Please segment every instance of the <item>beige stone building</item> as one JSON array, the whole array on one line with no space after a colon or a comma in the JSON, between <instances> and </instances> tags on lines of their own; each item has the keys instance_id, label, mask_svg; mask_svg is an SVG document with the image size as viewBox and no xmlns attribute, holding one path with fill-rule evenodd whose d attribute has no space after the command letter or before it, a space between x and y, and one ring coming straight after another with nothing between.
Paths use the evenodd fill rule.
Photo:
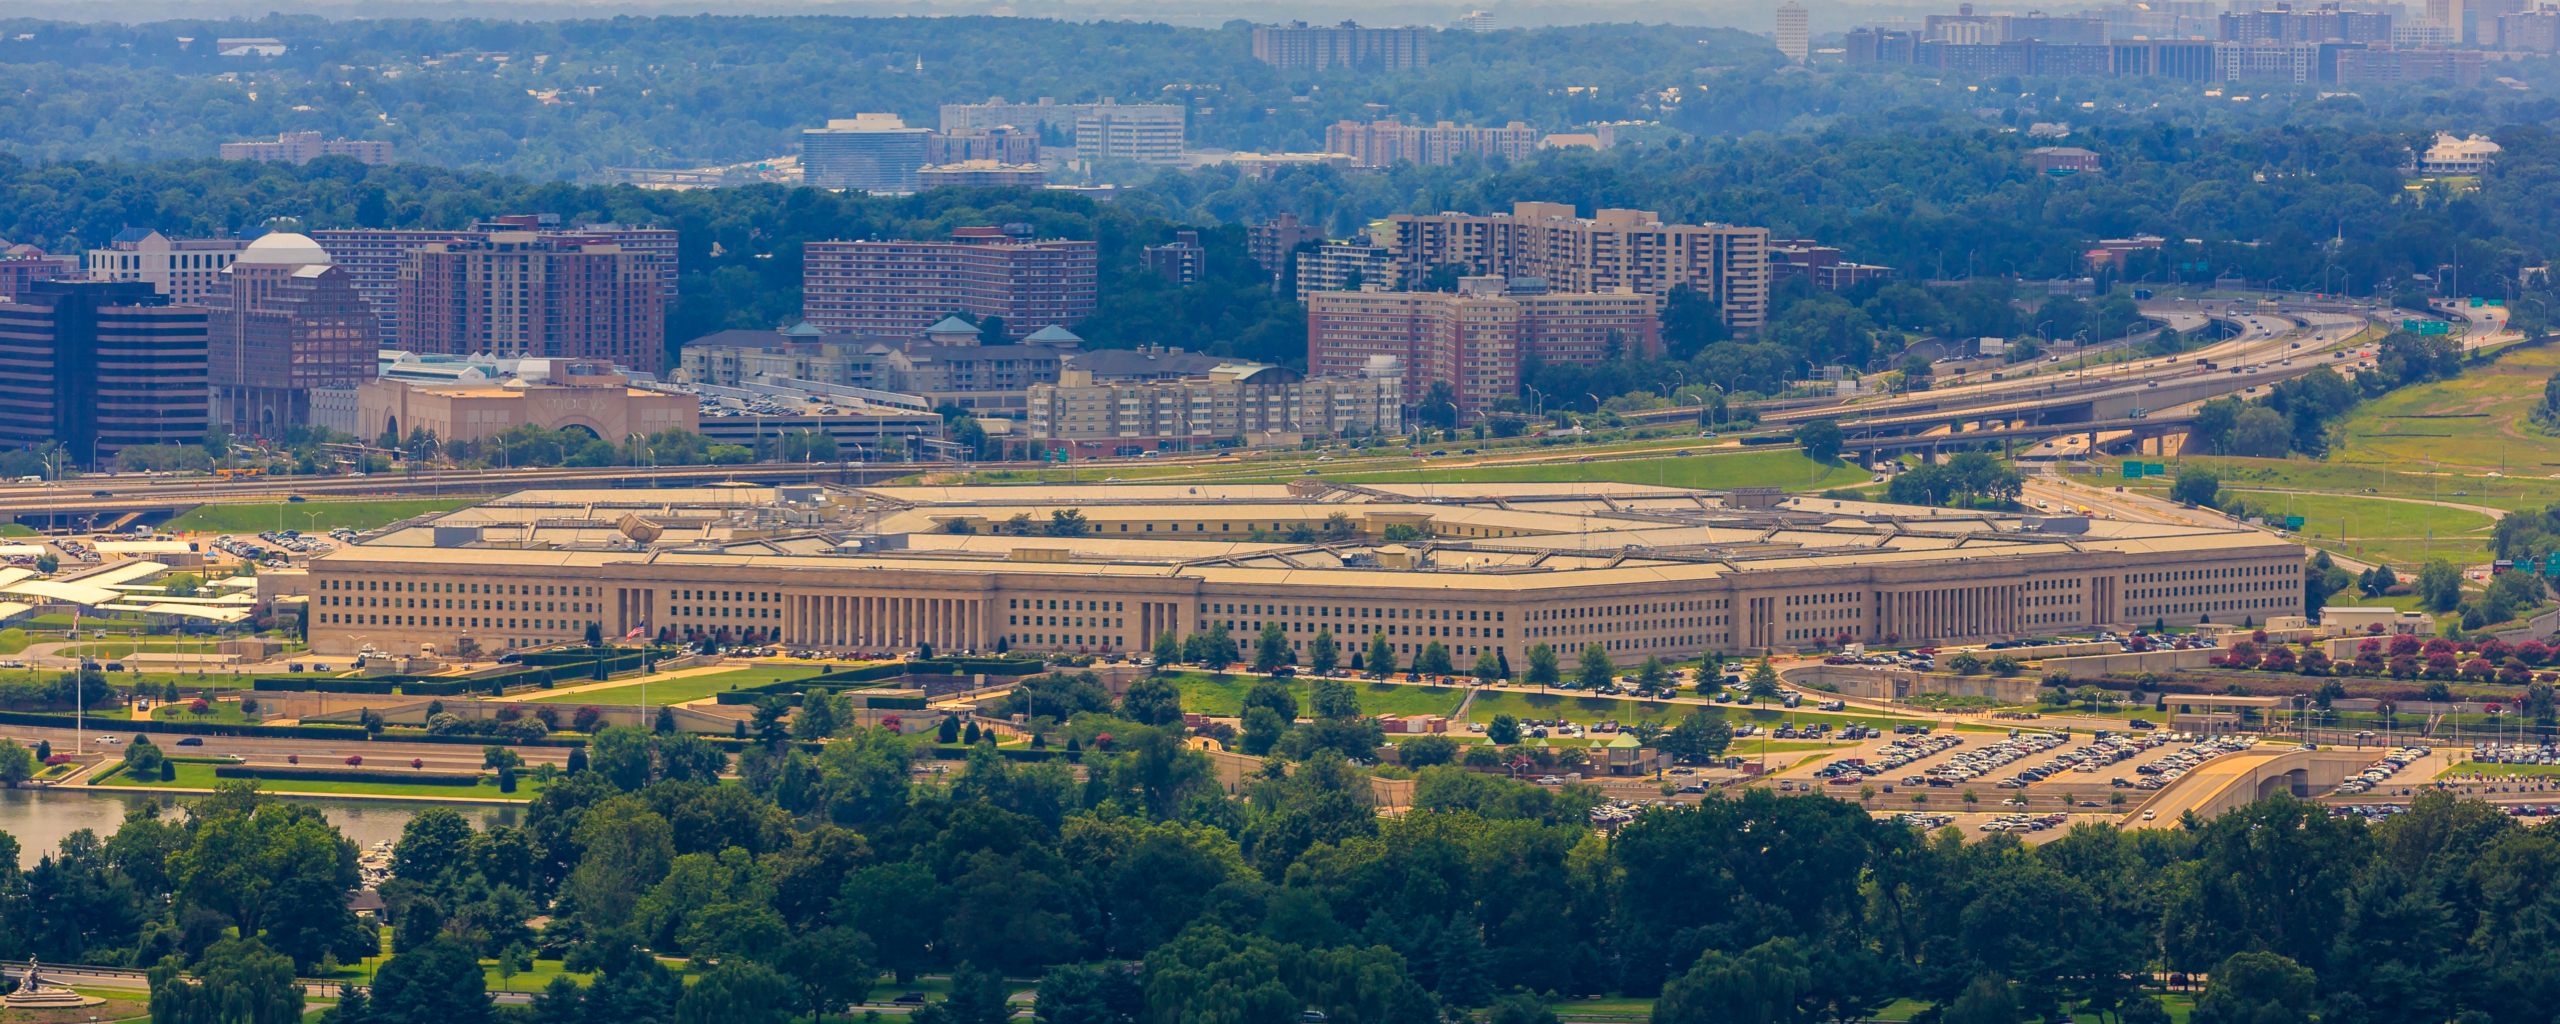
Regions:
<instances>
[{"instance_id":1,"label":"beige stone building","mask_svg":"<svg viewBox=\"0 0 2560 1024\"><path fill-rule=\"evenodd\" d=\"M484 440L515 426L532 425L551 430L578 429L610 441L672 429L697 430L699 423L699 401L695 396L628 387L627 378L611 372L609 365L568 363L545 384L516 379L500 383L436 385L380 377L357 386L357 435L370 441L388 430L405 437L419 427L433 432L439 440Z\"/></svg>"},{"instance_id":2,"label":"beige stone building","mask_svg":"<svg viewBox=\"0 0 2560 1024\"><path fill-rule=\"evenodd\" d=\"M314 652L451 646L466 637L485 650L575 642L593 622L607 635L727 636L833 653L1015 649L1103 653L1142 652L1155 636L1225 625L1246 649L1272 623L1303 662L1306 644L1327 630L1348 650L1382 636L1404 663L1436 641L1463 665L1490 650L1519 670L1530 647L1546 642L1569 654L1596 643L1619 662L1783 650L1840 639L1875 644L1983 641L2143 624L2225 623L2301 614L2303 549L2259 531L2105 521L2046 520L1804 498L1761 509L1729 506L1723 493L1613 483L1378 485L1338 488L1303 480L1293 486L1196 484L1021 487L526 492L330 552L311 561ZM1083 536L1036 536L1063 511L1082 517Z\"/></svg>"}]
</instances>

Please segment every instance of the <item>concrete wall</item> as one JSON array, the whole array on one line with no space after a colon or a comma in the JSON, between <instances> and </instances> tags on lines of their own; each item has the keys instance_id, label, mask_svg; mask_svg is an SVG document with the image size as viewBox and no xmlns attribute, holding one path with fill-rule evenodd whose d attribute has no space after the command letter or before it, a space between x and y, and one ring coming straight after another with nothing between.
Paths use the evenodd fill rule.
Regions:
<instances>
[{"instance_id":1,"label":"concrete wall","mask_svg":"<svg viewBox=\"0 0 2560 1024\"><path fill-rule=\"evenodd\" d=\"M2222 653L2219 649L2142 652L2053 659L2046 659L2042 666L2045 671L2066 671L2076 678L2091 679L2110 673L2158 672L2209 667L2212 658Z\"/></svg>"},{"instance_id":2,"label":"concrete wall","mask_svg":"<svg viewBox=\"0 0 2560 1024\"><path fill-rule=\"evenodd\" d=\"M1956 696L1987 696L2009 703L2033 702L2041 685L2038 677L2029 673L2005 677L1988 674L1966 676L1947 673L1924 673L1882 667L1810 665L1783 670L1782 678L1798 687L1810 689L1831 688L1845 695L1871 699L1895 700L1926 693L1941 693Z\"/></svg>"}]
</instances>

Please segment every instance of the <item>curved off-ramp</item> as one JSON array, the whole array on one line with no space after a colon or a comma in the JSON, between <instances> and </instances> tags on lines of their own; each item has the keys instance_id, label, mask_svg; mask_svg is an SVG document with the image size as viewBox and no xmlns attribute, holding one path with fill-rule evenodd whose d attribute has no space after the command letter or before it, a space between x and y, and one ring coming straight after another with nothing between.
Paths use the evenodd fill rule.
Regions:
<instances>
[{"instance_id":1,"label":"curved off-ramp","mask_svg":"<svg viewBox=\"0 0 2560 1024\"><path fill-rule=\"evenodd\" d=\"M2177 827L2188 812L2205 820L2283 791L2304 799L2328 792L2372 763L2379 754L2372 750L2346 749L2311 750L2286 748L2270 750L2254 749L2217 757L2193 769L2155 794L2123 819L2123 827Z\"/></svg>"}]
</instances>

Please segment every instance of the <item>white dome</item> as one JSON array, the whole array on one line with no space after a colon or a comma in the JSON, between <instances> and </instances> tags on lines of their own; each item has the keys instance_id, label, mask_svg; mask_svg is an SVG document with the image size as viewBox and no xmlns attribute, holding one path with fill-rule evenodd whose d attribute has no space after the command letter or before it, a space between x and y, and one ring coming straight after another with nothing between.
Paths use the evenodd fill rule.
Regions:
<instances>
[{"instance_id":1,"label":"white dome","mask_svg":"<svg viewBox=\"0 0 2560 1024\"><path fill-rule=\"evenodd\" d=\"M321 264L328 264L332 262L324 250L310 237L297 233L274 232L255 239L233 262L237 264L283 266Z\"/></svg>"}]
</instances>

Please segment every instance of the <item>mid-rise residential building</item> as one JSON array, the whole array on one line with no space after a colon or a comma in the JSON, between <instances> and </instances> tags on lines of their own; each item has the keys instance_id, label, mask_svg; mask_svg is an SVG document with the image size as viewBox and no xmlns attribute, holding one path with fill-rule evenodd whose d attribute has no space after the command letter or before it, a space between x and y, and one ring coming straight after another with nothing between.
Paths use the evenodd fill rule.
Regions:
<instances>
[{"instance_id":1,"label":"mid-rise residential building","mask_svg":"<svg viewBox=\"0 0 2560 1024\"><path fill-rule=\"evenodd\" d=\"M1651 294L1624 290L1605 293L1551 293L1538 282L1486 277L1464 278L1457 292L1321 292L1308 298L1309 371L1319 375L1354 375L1390 356L1403 365L1402 387L1406 404L1420 403L1433 381L1448 383L1457 392L1460 418L1480 417L1502 399L1519 395L1525 363L1591 363L1659 352L1661 299Z\"/></svg>"},{"instance_id":2,"label":"mid-rise residential building","mask_svg":"<svg viewBox=\"0 0 2560 1024\"><path fill-rule=\"evenodd\" d=\"M1093 312L1097 301L1097 247L1092 240L1035 239L1028 224L955 229L948 241L894 240L842 240L805 243L803 319L824 331L913 336L952 313L1001 317L1007 337L1021 341L1047 325L1073 327Z\"/></svg>"},{"instance_id":3,"label":"mid-rise residential building","mask_svg":"<svg viewBox=\"0 0 2560 1024\"><path fill-rule=\"evenodd\" d=\"M2364 47L2343 49L2336 54L2337 83L2443 80L2465 87L2480 85L2484 72L2484 56L2481 50L2451 49L2438 45L2407 47L2368 44Z\"/></svg>"},{"instance_id":4,"label":"mid-rise residential building","mask_svg":"<svg viewBox=\"0 0 2560 1024\"><path fill-rule=\"evenodd\" d=\"M1392 253L1400 287L1416 287L1433 269L1452 263L1472 274L1511 278L1540 278L1558 292L1603 293L1624 289L1661 296L1684 286L1717 303L1727 328L1755 330L1766 321L1769 280L1767 228L1719 224L1693 225L1665 224L1650 211L1603 209L1584 219L1568 204L1520 202L1507 214L1395 215L1390 221L1394 234Z\"/></svg>"},{"instance_id":5,"label":"mid-rise residential building","mask_svg":"<svg viewBox=\"0 0 2560 1024\"><path fill-rule=\"evenodd\" d=\"M2334 2L2312 10L2296 10L2289 4L2278 2L2271 9L2230 12L2219 17L2219 39L2228 42L2314 43L2323 42L2389 42L2392 38L2392 17L2386 13L2340 9Z\"/></svg>"},{"instance_id":6,"label":"mid-rise residential building","mask_svg":"<svg viewBox=\"0 0 2560 1024\"><path fill-rule=\"evenodd\" d=\"M1408 125L1390 119L1366 123L1344 120L1326 128L1327 152L1349 155L1357 166L1390 166L1400 162L1438 166L1453 164L1461 155L1498 156L1514 160L1526 158L1539 147L1540 133L1525 122L1513 121L1502 127L1459 126L1447 120L1432 126Z\"/></svg>"},{"instance_id":7,"label":"mid-rise residential building","mask_svg":"<svg viewBox=\"0 0 2560 1024\"><path fill-rule=\"evenodd\" d=\"M976 161L988 161L1001 164L1038 164L1041 159L1040 139L1036 131L1027 131L1008 124L985 128L970 128L932 132L926 136L926 165L945 165Z\"/></svg>"},{"instance_id":8,"label":"mid-rise residential building","mask_svg":"<svg viewBox=\"0 0 2560 1024\"><path fill-rule=\"evenodd\" d=\"M949 164L924 166L917 171L918 189L929 189L949 187L1041 187L1047 183L1046 169L1038 163L1009 164L980 159Z\"/></svg>"},{"instance_id":9,"label":"mid-rise residential building","mask_svg":"<svg viewBox=\"0 0 2560 1024\"><path fill-rule=\"evenodd\" d=\"M1390 247L1362 242L1326 242L1311 252L1299 255L1296 284L1298 300L1304 304L1316 292L1395 288L1402 277L1395 251Z\"/></svg>"},{"instance_id":10,"label":"mid-rise residential building","mask_svg":"<svg viewBox=\"0 0 2560 1024\"><path fill-rule=\"evenodd\" d=\"M1924 40L1966 45L1979 45L2034 41L2062 44L2103 45L2109 40L2106 21L2094 12L2069 16L2049 16L2041 12L1976 14L1972 3L1959 4L1959 12L1953 15L1931 14L1924 19L1922 34Z\"/></svg>"},{"instance_id":11,"label":"mid-rise residential building","mask_svg":"<svg viewBox=\"0 0 2560 1024\"><path fill-rule=\"evenodd\" d=\"M19 245L0 251L0 301L25 293L33 282L42 280L75 279L82 277L78 258L70 256L52 256L31 245Z\"/></svg>"},{"instance_id":12,"label":"mid-rise residential building","mask_svg":"<svg viewBox=\"0 0 2560 1024\"><path fill-rule=\"evenodd\" d=\"M2101 165L2099 155L2093 151L2078 147L2047 147L2032 148L2026 155L2025 164L2041 173L2073 173L2098 170Z\"/></svg>"},{"instance_id":13,"label":"mid-rise residential building","mask_svg":"<svg viewBox=\"0 0 2560 1024\"><path fill-rule=\"evenodd\" d=\"M863 113L851 119L830 119L825 127L802 130L801 164L806 183L814 187L868 192L911 193L919 187L917 171L929 162L927 155L928 128L906 126L897 114Z\"/></svg>"},{"instance_id":14,"label":"mid-rise residential building","mask_svg":"<svg viewBox=\"0 0 2560 1024\"><path fill-rule=\"evenodd\" d=\"M207 306L210 419L234 434L274 437L283 427L313 424L312 395L315 389L352 387L375 376L379 349L376 316L344 268L333 266L320 246L306 235L272 232L252 242L226 270L224 286Z\"/></svg>"},{"instance_id":15,"label":"mid-rise residential building","mask_svg":"<svg viewBox=\"0 0 2560 1024\"><path fill-rule=\"evenodd\" d=\"M1283 367L1245 362L1221 364L1202 376L1150 381L1099 381L1087 370L1067 370L1057 383L1033 386L1026 424L1032 438L1072 447L1074 455L1133 454L1211 444L1241 437L1249 443L1269 443L1293 437L1347 436L1400 433L1403 397L1393 382L1346 378L1310 378Z\"/></svg>"},{"instance_id":16,"label":"mid-rise residential building","mask_svg":"<svg viewBox=\"0 0 2560 1024\"><path fill-rule=\"evenodd\" d=\"M176 303L202 303L219 289L222 271L249 242L238 238L171 238L155 230L129 227L112 238L107 246L89 250L85 260L91 281L138 281L147 283Z\"/></svg>"},{"instance_id":17,"label":"mid-rise residential building","mask_svg":"<svg viewBox=\"0 0 2560 1024\"><path fill-rule=\"evenodd\" d=\"M654 374L664 365L665 296L655 258L610 243L546 238L534 231L496 231L472 241L429 244L409 255L401 267L397 298L402 348L422 352L611 362Z\"/></svg>"},{"instance_id":18,"label":"mid-rise residential building","mask_svg":"<svg viewBox=\"0 0 2560 1024\"><path fill-rule=\"evenodd\" d=\"M327 253L331 263L349 272L357 288L377 314L379 339L387 348L402 344L398 303L399 272L408 255L432 244L477 242L495 231L532 231L544 239L579 244L608 243L652 260L668 304L672 304L678 292L677 231L652 226L609 223L564 225L556 213L489 217L463 230L416 230L363 228L314 230L308 233Z\"/></svg>"},{"instance_id":19,"label":"mid-rise residential building","mask_svg":"<svg viewBox=\"0 0 2560 1024\"><path fill-rule=\"evenodd\" d=\"M1496 29L1497 18L1492 13L1480 10L1475 10L1457 20L1451 27L1458 30L1476 32L1490 32Z\"/></svg>"},{"instance_id":20,"label":"mid-rise residential building","mask_svg":"<svg viewBox=\"0 0 2560 1024\"><path fill-rule=\"evenodd\" d=\"M1205 268L1206 249L1200 245L1197 230L1176 231L1174 242L1144 247L1142 254L1143 265L1150 271L1178 286L1196 282Z\"/></svg>"},{"instance_id":21,"label":"mid-rise residential building","mask_svg":"<svg viewBox=\"0 0 2560 1024\"><path fill-rule=\"evenodd\" d=\"M1810 53L1808 19L1809 12L1794 0L1789 0L1775 11L1774 39L1777 49L1790 60L1800 64L1806 61Z\"/></svg>"},{"instance_id":22,"label":"mid-rise residential building","mask_svg":"<svg viewBox=\"0 0 2560 1024\"><path fill-rule=\"evenodd\" d=\"M1420 27L1364 28L1349 20L1332 27L1312 27L1301 21L1282 26L1255 26L1252 43L1255 59L1276 67L1321 70L1336 68L1395 71L1428 66L1432 29Z\"/></svg>"},{"instance_id":23,"label":"mid-rise residential building","mask_svg":"<svg viewBox=\"0 0 2560 1024\"><path fill-rule=\"evenodd\" d=\"M1769 259L1773 282L1790 277L1802 277L1818 290L1838 291L1865 281L1890 279L1893 273L1890 267L1862 264L1845 260L1840 249L1809 239L1774 240L1770 242Z\"/></svg>"},{"instance_id":24,"label":"mid-rise residential building","mask_svg":"<svg viewBox=\"0 0 2560 1024\"><path fill-rule=\"evenodd\" d=\"M223 143L220 147L220 159L306 164L322 156L347 156L369 165L384 165L392 162L392 145L389 141L370 140L326 139L317 131L281 132L274 142L258 141Z\"/></svg>"},{"instance_id":25,"label":"mid-rise residential building","mask_svg":"<svg viewBox=\"0 0 2560 1024\"><path fill-rule=\"evenodd\" d=\"M1278 289L1286 272L1291 254L1302 244L1323 241L1323 234L1316 226L1301 224L1294 214L1284 213L1271 220L1250 225L1247 230L1247 255L1258 265L1270 274L1274 289Z\"/></svg>"},{"instance_id":26,"label":"mid-rise residential building","mask_svg":"<svg viewBox=\"0 0 2560 1024\"><path fill-rule=\"evenodd\" d=\"M55 440L76 459L98 465L129 445L198 444L206 430L208 397L206 309L175 302L156 285L141 280L81 281L56 279L33 282L28 292L0 305L0 445L24 448Z\"/></svg>"}]
</instances>

